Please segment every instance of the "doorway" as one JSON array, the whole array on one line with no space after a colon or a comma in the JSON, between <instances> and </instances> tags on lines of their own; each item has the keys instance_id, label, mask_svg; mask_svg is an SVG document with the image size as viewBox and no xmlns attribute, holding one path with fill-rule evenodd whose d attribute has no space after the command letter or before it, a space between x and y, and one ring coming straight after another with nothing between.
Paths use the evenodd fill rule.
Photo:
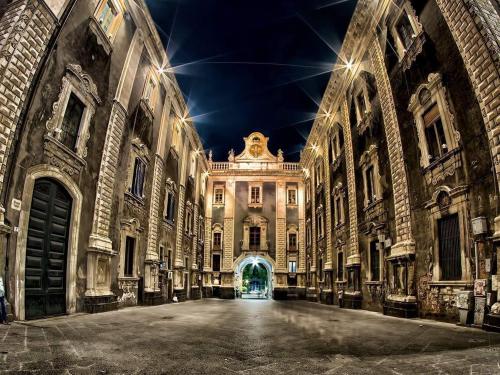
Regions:
<instances>
[{"instance_id":1,"label":"doorway","mask_svg":"<svg viewBox=\"0 0 500 375\"><path fill-rule=\"evenodd\" d=\"M25 275L25 319L36 319L44 317L65 314L67 310L66 305L66 277L69 235L69 229L71 220L72 198L63 186L54 180L46 178L37 179L34 186L28 224L26 252Z\"/></svg>"}]
</instances>

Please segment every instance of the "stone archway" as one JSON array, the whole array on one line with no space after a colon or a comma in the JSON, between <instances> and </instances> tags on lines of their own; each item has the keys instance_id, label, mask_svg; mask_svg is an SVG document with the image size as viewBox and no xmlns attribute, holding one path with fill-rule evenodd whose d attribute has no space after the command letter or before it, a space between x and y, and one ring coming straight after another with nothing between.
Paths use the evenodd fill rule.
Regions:
<instances>
[{"instance_id":1,"label":"stone archway","mask_svg":"<svg viewBox=\"0 0 500 375\"><path fill-rule=\"evenodd\" d=\"M235 281L235 288L239 288L240 292L242 287L242 279L243 273L246 267L250 265L258 265L264 267L267 272L267 287L268 291L266 299L271 299L273 295L274 278L274 274L275 266L273 259L266 255L242 255L235 263L234 269Z\"/></svg>"}]
</instances>

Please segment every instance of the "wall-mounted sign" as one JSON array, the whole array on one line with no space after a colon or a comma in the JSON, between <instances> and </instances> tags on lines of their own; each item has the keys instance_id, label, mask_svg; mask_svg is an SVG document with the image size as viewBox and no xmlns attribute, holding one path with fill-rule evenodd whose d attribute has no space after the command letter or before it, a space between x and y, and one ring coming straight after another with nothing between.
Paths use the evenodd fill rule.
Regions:
<instances>
[{"instance_id":1,"label":"wall-mounted sign","mask_svg":"<svg viewBox=\"0 0 500 375\"><path fill-rule=\"evenodd\" d=\"M478 279L474 281L474 296L477 297L486 297L486 290L487 280L485 279Z\"/></svg>"},{"instance_id":2,"label":"wall-mounted sign","mask_svg":"<svg viewBox=\"0 0 500 375\"><path fill-rule=\"evenodd\" d=\"M13 198L11 204L11 208L16 211L20 211L21 209L21 200Z\"/></svg>"}]
</instances>

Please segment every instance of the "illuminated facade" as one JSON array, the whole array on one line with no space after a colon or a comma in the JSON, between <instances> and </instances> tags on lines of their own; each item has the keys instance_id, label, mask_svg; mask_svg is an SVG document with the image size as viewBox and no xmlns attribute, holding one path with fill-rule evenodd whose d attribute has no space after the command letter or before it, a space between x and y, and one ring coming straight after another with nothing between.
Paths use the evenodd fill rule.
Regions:
<instances>
[{"instance_id":1,"label":"illuminated facade","mask_svg":"<svg viewBox=\"0 0 500 375\"><path fill-rule=\"evenodd\" d=\"M490 327L498 326L497 277L498 213L498 124L500 79L498 53L499 18L498 5L488 1L407 1L374 1L360 0L353 17L301 160L306 172L306 232L311 233L306 252L311 263L308 275L308 298L351 308L363 308L403 317L426 316L457 321L462 310L462 321Z\"/></svg>"},{"instance_id":2,"label":"illuminated facade","mask_svg":"<svg viewBox=\"0 0 500 375\"><path fill-rule=\"evenodd\" d=\"M269 272L269 296L278 299L305 297L304 197L304 187L301 168L298 163L285 163L281 149L276 157L267 148L268 139L263 134L256 132L245 138L245 149L237 156L232 149L227 162L216 162L209 159L210 171L206 193L205 244L203 273L204 271L203 286L207 296L213 295L225 298L234 298L235 292L242 289L242 269L250 262L262 264Z\"/></svg>"}]
</instances>

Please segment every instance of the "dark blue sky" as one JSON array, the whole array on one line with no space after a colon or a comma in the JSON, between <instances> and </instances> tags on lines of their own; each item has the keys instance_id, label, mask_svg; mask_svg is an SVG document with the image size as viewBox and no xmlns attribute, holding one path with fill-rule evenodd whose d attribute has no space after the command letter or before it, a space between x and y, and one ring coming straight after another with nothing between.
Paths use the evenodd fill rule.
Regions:
<instances>
[{"instance_id":1,"label":"dark blue sky","mask_svg":"<svg viewBox=\"0 0 500 375\"><path fill-rule=\"evenodd\" d=\"M336 57L355 6L357 0L146 0L159 30L172 64L176 69L176 76L187 101L192 117L206 148L213 150L215 160L226 160L228 150L233 147L238 153L243 147L242 138L254 130L262 132L270 138L270 148L273 152L282 147L287 161L297 161L308 134Z\"/></svg>"}]
</instances>

